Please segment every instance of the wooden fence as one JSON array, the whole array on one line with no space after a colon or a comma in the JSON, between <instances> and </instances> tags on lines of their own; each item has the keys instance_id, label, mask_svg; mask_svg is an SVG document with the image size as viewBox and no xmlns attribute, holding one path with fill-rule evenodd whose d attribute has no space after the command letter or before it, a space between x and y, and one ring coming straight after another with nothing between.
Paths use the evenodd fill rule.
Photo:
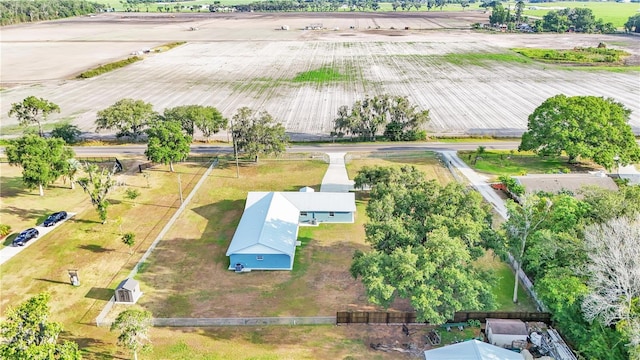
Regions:
<instances>
[{"instance_id":1,"label":"wooden fence","mask_svg":"<svg viewBox=\"0 0 640 360\"><path fill-rule=\"evenodd\" d=\"M418 323L416 313L410 312L337 312L336 319L336 324L385 324ZM485 322L487 318L512 319L519 319L523 321L539 321L549 324L551 321L551 314L544 312L456 312L452 321L456 323L461 322L465 322L472 319Z\"/></svg>"}]
</instances>

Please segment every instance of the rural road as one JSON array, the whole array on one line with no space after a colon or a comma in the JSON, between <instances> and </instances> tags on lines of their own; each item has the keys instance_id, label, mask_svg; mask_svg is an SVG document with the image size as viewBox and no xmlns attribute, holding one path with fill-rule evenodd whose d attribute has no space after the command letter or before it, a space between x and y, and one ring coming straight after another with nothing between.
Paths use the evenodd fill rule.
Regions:
<instances>
[{"instance_id":1,"label":"rural road","mask_svg":"<svg viewBox=\"0 0 640 360\"><path fill-rule=\"evenodd\" d=\"M446 143L436 142L414 143L400 143L394 144L388 143L372 144L343 144L323 143L299 145L294 145L287 149L288 152L341 152L394 151L413 151L417 150L432 151L445 151L474 150L479 146L484 146L488 150L502 150L517 149L520 141L490 141L486 142L476 142ZM86 146L72 147L75 152L78 156L104 156L127 155L143 155L146 148L146 144L139 145L107 146ZM231 145L191 145L191 154L204 154L227 153L233 152ZM4 153L4 149L2 146L0 153Z\"/></svg>"}]
</instances>

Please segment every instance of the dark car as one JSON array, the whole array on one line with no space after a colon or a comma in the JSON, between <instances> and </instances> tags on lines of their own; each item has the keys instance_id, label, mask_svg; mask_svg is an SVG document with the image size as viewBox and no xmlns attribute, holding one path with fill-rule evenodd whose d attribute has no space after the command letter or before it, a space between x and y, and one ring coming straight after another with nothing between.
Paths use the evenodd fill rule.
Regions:
<instances>
[{"instance_id":1,"label":"dark car","mask_svg":"<svg viewBox=\"0 0 640 360\"><path fill-rule=\"evenodd\" d=\"M59 222L63 220L67 217L67 213L65 211L61 211L50 215L44 222L43 225L46 227L52 226Z\"/></svg>"},{"instance_id":2,"label":"dark car","mask_svg":"<svg viewBox=\"0 0 640 360\"><path fill-rule=\"evenodd\" d=\"M29 229L23 231L14 239L12 244L15 246L22 246L30 240L39 236L39 232L37 229L33 228L29 228Z\"/></svg>"}]
</instances>

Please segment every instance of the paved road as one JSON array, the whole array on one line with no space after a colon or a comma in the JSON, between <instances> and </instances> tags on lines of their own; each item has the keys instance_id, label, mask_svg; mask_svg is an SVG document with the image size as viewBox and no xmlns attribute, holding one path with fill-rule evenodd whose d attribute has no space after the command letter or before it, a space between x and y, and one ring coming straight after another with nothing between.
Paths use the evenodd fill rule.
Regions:
<instances>
[{"instance_id":1,"label":"paved road","mask_svg":"<svg viewBox=\"0 0 640 360\"><path fill-rule=\"evenodd\" d=\"M381 151L410 151L421 150L428 151L449 150L453 151L466 150L474 150L479 146L484 146L488 150L503 149L501 150L517 149L520 141L492 141L490 142L450 143L433 142L421 143L404 143L392 144L388 143L352 144L346 144L342 143L338 144L325 143L294 145L287 149L288 152L358 152ZM78 156L105 156L128 155L143 155L146 148L146 144L139 145L107 146L88 146L72 147ZM233 148L229 145L191 145L191 152L195 154L233 153ZM0 148L0 152L4 153L4 148Z\"/></svg>"}]
</instances>

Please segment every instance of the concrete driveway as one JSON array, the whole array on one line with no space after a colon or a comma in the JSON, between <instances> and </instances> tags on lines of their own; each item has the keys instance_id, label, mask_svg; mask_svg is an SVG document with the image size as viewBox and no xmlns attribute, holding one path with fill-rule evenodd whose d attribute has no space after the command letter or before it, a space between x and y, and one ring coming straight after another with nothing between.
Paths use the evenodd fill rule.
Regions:
<instances>
[{"instance_id":1,"label":"concrete driveway","mask_svg":"<svg viewBox=\"0 0 640 360\"><path fill-rule=\"evenodd\" d=\"M76 213L68 213L67 218L59 222L55 225L50 227L45 227L41 224L35 227L39 232L39 236L36 238L29 241L23 246L12 246L10 245L0 250L0 264L4 263L23 250L40 240L46 235L58 227L63 223L72 217L76 215Z\"/></svg>"}]
</instances>

